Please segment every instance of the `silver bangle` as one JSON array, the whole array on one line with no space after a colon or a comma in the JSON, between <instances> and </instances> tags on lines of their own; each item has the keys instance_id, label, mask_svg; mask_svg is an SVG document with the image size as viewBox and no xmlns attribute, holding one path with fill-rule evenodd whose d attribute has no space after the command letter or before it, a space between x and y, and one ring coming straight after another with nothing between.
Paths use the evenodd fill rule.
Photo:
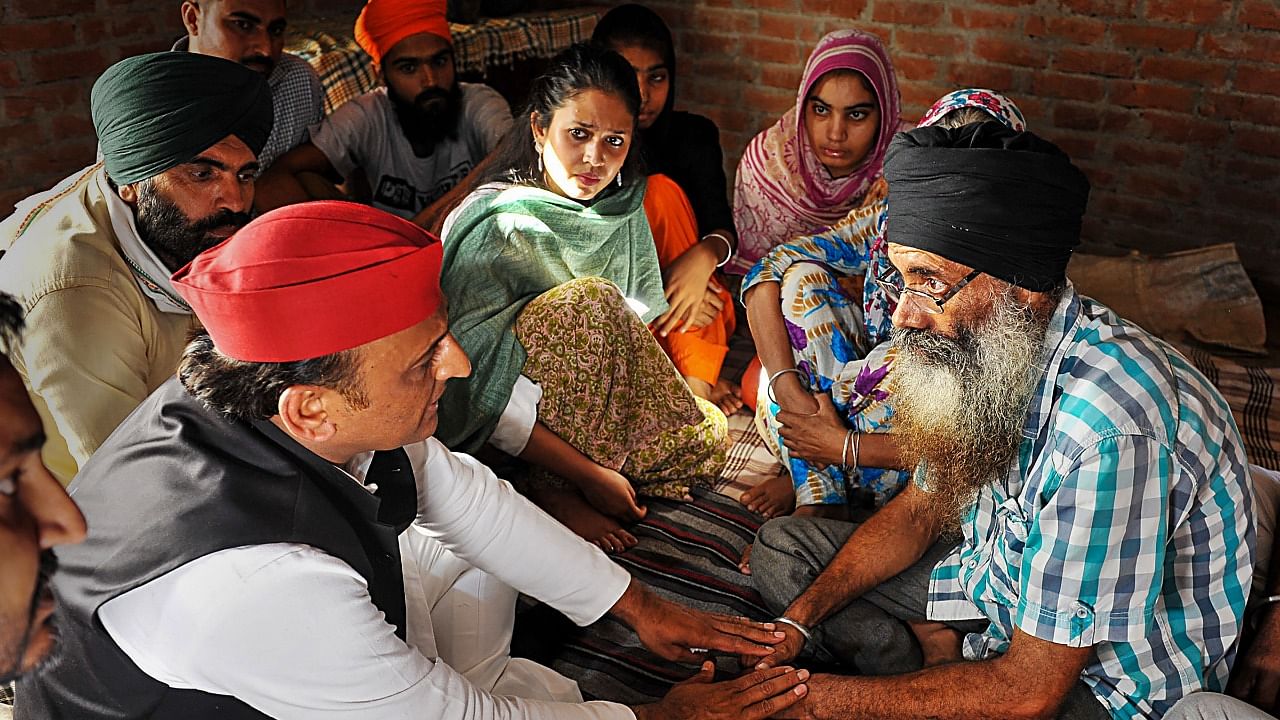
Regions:
<instances>
[{"instance_id":1,"label":"silver bangle","mask_svg":"<svg viewBox=\"0 0 1280 720\"><path fill-rule=\"evenodd\" d=\"M857 467L860 454L860 445L861 433L857 433L852 430L850 431L853 435L852 440L853 444L852 463L846 470L846 472Z\"/></svg>"},{"instance_id":2,"label":"silver bangle","mask_svg":"<svg viewBox=\"0 0 1280 720\"><path fill-rule=\"evenodd\" d=\"M769 378L767 383L766 392L767 397L774 405L778 404L774 393L774 384L779 377L788 373L794 373L798 376L803 378L804 374L798 369L793 367L780 370L772 374Z\"/></svg>"},{"instance_id":3,"label":"silver bangle","mask_svg":"<svg viewBox=\"0 0 1280 720\"><path fill-rule=\"evenodd\" d=\"M727 251L724 259L717 263L716 268L722 267L731 260L734 252L734 247L728 237L721 232L715 231L704 236L703 239L714 237L718 238L724 242Z\"/></svg>"},{"instance_id":4,"label":"silver bangle","mask_svg":"<svg viewBox=\"0 0 1280 720\"><path fill-rule=\"evenodd\" d=\"M812 638L811 631L804 625L784 615L774 619L774 623L781 623L789 625L793 627L799 631L805 639L805 643L808 644L812 642Z\"/></svg>"},{"instance_id":5,"label":"silver bangle","mask_svg":"<svg viewBox=\"0 0 1280 720\"><path fill-rule=\"evenodd\" d=\"M1263 598L1255 604L1255 607L1272 604L1280 602L1280 594L1276 594L1278 595L1273 595Z\"/></svg>"},{"instance_id":6,"label":"silver bangle","mask_svg":"<svg viewBox=\"0 0 1280 720\"><path fill-rule=\"evenodd\" d=\"M848 453L854 431L852 428L847 433L842 444L842 453L840 466L842 471L847 472L849 467L848 460Z\"/></svg>"}]
</instances>

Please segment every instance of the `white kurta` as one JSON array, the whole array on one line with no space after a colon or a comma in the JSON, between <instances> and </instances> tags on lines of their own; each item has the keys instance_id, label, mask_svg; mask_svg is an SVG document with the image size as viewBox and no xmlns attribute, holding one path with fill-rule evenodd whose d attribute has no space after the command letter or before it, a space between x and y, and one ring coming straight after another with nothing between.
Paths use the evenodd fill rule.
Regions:
<instances>
[{"instance_id":1,"label":"white kurta","mask_svg":"<svg viewBox=\"0 0 1280 720\"><path fill-rule=\"evenodd\" d=\"M172 687L233 696L268 715L285 720L327 718L476 720L506 718L634 718L626 706L603 702L582 703L576 684L544 666L508 656L516 588L551 605L582 626L595 621L613 606L631 581L628 573L521 496L472 457L452 453L434 439L406 448L418 478L418 520L401 538L408 612L408 643L400 640L370 599L365 580L343 561L309 546L282 543L230 549L202 557L102 605L98 614L109 634L144 673ZM373 455L365 453L346 468L361 479Z\"/></svg>"}]
</instances>

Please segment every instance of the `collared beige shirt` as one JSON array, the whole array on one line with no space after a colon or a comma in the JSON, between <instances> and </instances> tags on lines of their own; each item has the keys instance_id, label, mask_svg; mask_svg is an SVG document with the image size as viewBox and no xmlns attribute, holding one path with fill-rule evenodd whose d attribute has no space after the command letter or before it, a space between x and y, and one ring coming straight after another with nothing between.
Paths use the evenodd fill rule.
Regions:
<instances>
[{"instance_id":1,"label":"collared beige shirt","mask_svg":"<svg viewBox=\"0 0 1280 720\"><path fill-rule=\"evenodd\" d=\"M194 316L161 312L139 287L120 248L112 225L108 202L98 178L104 171L99 163L71 176L34 202L21 201L16 212L0 224L0 248L7 248L0 260L0 290L14 296L25 310L26 330L16 346L7 349L10 361L22 376L48 436L42 455L48 468L66 485L99 445L142 400L174 373L188 334L196 323Z\"/></svg>"}]
</instances>

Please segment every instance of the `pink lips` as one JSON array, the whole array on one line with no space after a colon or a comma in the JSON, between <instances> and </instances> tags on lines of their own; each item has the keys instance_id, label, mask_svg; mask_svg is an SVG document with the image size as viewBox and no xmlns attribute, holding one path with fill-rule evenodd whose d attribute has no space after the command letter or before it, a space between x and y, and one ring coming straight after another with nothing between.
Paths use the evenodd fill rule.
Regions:
<instances>
[{"instance_id":1,"label":"pink lips","mask_svg":"<svg viewBox=\"0 0 1280 720\"><path fill-rule=\"evenodd\" d=\"M588 174L579 174L575 176L581 184L589 187L597 184L602 180L599 176Z\"/></svg>"}]
</instances>

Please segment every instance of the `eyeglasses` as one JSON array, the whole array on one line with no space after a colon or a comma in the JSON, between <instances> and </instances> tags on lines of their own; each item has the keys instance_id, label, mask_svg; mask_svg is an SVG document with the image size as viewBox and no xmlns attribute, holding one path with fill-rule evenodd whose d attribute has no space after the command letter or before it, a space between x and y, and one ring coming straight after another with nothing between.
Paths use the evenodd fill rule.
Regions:
<instances>
[{"instance_id":1,"label":"eyeglasses","mask_svg":"<svg viewBox=\"0 0 1280 720\"><path fill-rule=\"evenodd\" d=\"M904 296L919 299L918 305L920 309L929 314L942 314L944 310L944 305L982 272L975 269L954 285L940 298L934 296L922 291L906 287L903 277L897 269L890 265L875 276L875 282L895 304L903 302Z\"/></svg>"}]
</instances>

